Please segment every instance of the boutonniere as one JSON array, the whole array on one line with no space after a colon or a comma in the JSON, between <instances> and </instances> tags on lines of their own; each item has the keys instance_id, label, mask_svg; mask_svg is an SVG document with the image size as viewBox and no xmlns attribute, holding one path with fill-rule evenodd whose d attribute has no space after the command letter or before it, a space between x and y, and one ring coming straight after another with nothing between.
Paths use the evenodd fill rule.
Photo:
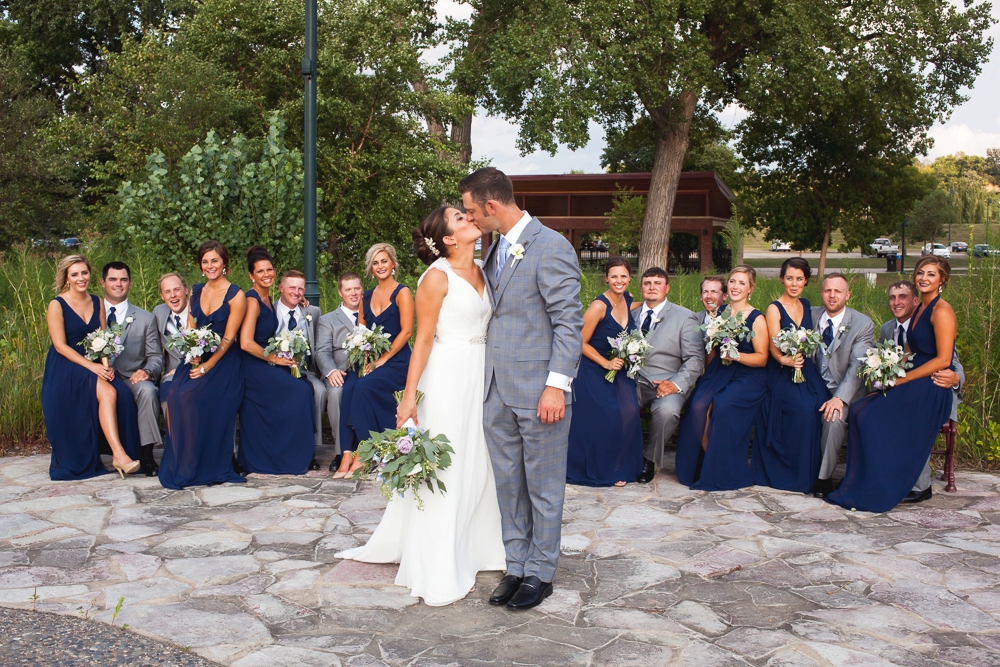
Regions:
<instances>
[{"instance_id":1,"label":"boutonniere","mask_svg":"<svg viewBox=\"0 0 1000 667\"><path fill-rule=\"evenodd\" d=\"M307 322L312 322L313 317L309 314L306 314L305 318Z\"/></svg>"},{"instance_id":2,"label":"boutonniere","mask_svg":"<svg viewBox=\"0 0 1000 667\"><path fill-rule=\"evenodd\" d=\"M850 328L849 327L845 325L841 325L839 328L839 334L842 335L848 332Z\"/></svg>"},{"instance_id":3,"label":"boutonniere","mask_svg":"<svg viewBox=\"0 0 1000 667\"><path fill-rule=\"evenodd\" d=\"M125 318L125 322L126 324L130 324L134 322L134 317L130 316L129 316Z\"/></svg>"},{"instance_id":4,"label":"boutonniere","mask_svg":"<svg viewBox=\"0 0 1000 667\"><path fill-rule=\"evenodd\" d=\"M653 320L653 324L655 325L661 323L663 320L663 318L656 318Z\"/></svg>"},{"instance_id":5,"label":"boutonniere","mask_svg":"<svg viewBox=\"0 0 1000 667\"><path fill-rule=\"evenodd\" d=\"M519 243L516 243L511 246L510 251L511 256L514 258L511 267L513 268L517 261L524 258L525 249L523 245Z\"/></svg>"}]
</instances>

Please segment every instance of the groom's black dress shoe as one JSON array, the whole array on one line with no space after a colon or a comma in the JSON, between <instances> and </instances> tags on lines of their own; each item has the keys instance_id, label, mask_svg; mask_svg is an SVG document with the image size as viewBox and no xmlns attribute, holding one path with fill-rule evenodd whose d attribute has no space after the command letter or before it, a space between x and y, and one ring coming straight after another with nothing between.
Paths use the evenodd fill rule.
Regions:
<instances>
[{"instance_id":1,"label":"groom's black dress shoe","mask_svg":"<svg viewBox=\"0 0 1000 667\"><path fill-rule=\"evenodd\" d=\"M340 463L343 456L339 454L334 457L328 468L329 472L336 472L339 468Z\"/></svg>"},{"instance_id":2,"label":"groom's black dress shoe","mask_svg":"<svg viewBox=\"0 0 1000 667\"><path fill-rule=\"evenodd\" d=\"M316 471L320 470L320 466L318 462L315 458L313 458L310 463L308 469L311 471Z\"/></svg>"},{"instance_id":3,"label":"groom's black dress shoe","mask_svg":"<svg viewBox=\"0 0 1000 667\"><path fill-rule=\"evenodd\" d=\"M814 497L819 498L826 498L834 489L832 477L831 479L817 479L815 484L811 492Z\"/></svg>"},{"instance_id":4,"label":"groom's black dress shoe","mask_svg":"<svg viewBox=\"0 0 1000 667\"><path fill-rule=\"evenodd\" d=\"M496 606L506 605L517 592L522 582L522 578L512 575L505 575L500 583L494 590L489 600L489 604Z\"/></svg>"},{"instance_id":5,"label":"groom's black dress shoe","mask_svg":"<svg viewBox=\"0 0 1000 667\"><path fill-rule=\"evenodd\" d=\"M929 485L924 491L915 491L911 490L901 501L901 503L906 503L910 504L915 503L919 503L929 499L932 497L932 489Z\"/></svg>"},{"instance_id":6,"label":"groom's black dress shoe","mask_svg":"<svg viewBox=\"0 0 1000 667\"><path fill-rule=\"evenodd\" d=\"M246 471L239 463L235 454L232 459L232 463L233 469L238 475L244 476L246 475Z\"/></svg>"},{"instance_id":7,"label":"groom's black dress shoe","mask_svg":"<svg viewBox=\"0 0 1000 667\"><path fill-rule=\"evenodd\" d=\"M655 476L655 471L656 473L654 462L648 459L644 459L643 470L637 478L635 482L644 484L652 481Z\"/></svg>"},{"instance_id":8,"label":"groom's black dress shoe","mask_svg":"<svg viewBox=\"0 0 1000 667\"><path fill-rule=\"evenodd\" d=\"M552 583L543 582L536 576L529 576L524 578L523 582L515 595L510 599L505 608L512 610L526 610L537 606L553 593L553 588Z\"/></svg>"},{"instance_id":9,"label":"groom's black dress shoe","mask_svg":"<svg viewBox=\"0 0 1000 667\"><path fill-rule=\"evenodd\" d=\"M145 445L141 447L140 454L140 468L146 477L150 477L158 475L159 468L153 455L153 445Z\"/></svg>"}]
</instances>

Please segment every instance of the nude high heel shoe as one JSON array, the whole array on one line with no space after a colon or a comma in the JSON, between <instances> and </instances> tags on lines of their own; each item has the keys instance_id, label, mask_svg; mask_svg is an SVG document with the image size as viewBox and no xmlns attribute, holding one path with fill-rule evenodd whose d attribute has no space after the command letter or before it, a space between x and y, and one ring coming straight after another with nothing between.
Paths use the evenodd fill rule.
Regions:
<instances>
[{"instance_id":1,"label":"nude high heel shoe","mask_svg":"<svg viewBox=\"0 0 1000 667\"><path fill-rule=\"evenodd\" d=\"M126 466L119 466L115 461L113 464L114 469L118 471L122 479L124 479L125 474L130 474L134 473L138 471L140 467L140 461L133 461L130 465Z\"/></svg>"}]
</instances>

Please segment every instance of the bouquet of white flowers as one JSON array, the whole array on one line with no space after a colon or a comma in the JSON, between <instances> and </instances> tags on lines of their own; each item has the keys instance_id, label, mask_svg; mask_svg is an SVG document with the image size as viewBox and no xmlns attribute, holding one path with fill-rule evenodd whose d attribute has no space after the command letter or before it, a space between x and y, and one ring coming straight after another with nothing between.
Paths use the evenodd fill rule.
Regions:
<instances>
[{"instance_id":1,"label":"bouquet of white flowers","mask_svg":"<svg viewBox=\"0 0 1000 667\"><path fill-rule=\"evenodd\" d=\"M609 359L622 358L626 363L627 375L630 379L634 379L647 360L653 348L643 335L637 328L630 333L624 330L615 337L607 337L612 349L608 355ZM609 370L605 375L605 379L609 382L613 382L616 376L617 370Z\"/></svg>"},{"instance_id":2,"label":"bouquet of white flowers","mask_svg":"<svg viewBox=\"0 0 1000 667\"><path fill-rule=\"evenodd\" d=\"M796 326L793 324L779 332L776 336L772 337L772 342L784 355L791 356L801 355L808 357L814 354L816 350L821 349L825 352L826 347L823 342L821 332ZM796 368L793 377L793 383L801 383L805 381L801 368Z\"/></svg>"},{"instance_id":3,"label":"bouquet of white flowers","mask_svg":"<svg viewBox=\"0 0 1000 667\"><path fill-rule=\"evenodd\" d=\"M122 341L123 331L121 325L115 323L108 325L107 329L98 329L90 333L77 344L84 347L86 359L93 361L100 361L105 368L109 368L116 357L120 355L124 349Z\"/></svg>"},{"instance_id":4,"label":"bouquet of white flowers","mask_svg":"<svg viewBox=\"0 0 1000 667\"><path fill-rule=\"evenodd\" d=\"M207 353L216 352L221 342L220 336L208 327L185 329L170 336L167 343L168 347L175 350L184 356L185 363L191 363L193 359L200 358Z\"/></svg>"},{"instance_id":5,"label":"bouquet of white flowers","mask_svg":"<svg viewBox=\"0 0 1000 667\"><path fill-rule=\"evenodd\" d=\"M358 370L358 374L361 378L367 373L366 369L391 348L390 335L383 332L382 325L376 325L374 329L369 329L365 326L359 324L349 333L344 342L344 346L348 353L348 366Z\"/></svg>"},{"instance_id":6,"label":"bouquet of white flowers","mask_svg":"<svg viewBox=\"0 0 1000 667\"><path fill-rule=\"evenodd\" d=\"M755 332L746 326L745 316L739 311L734 313L731 309L727 309L714 318L710 318L700 327L706 331L706 352L711 352L713 348L717 348L724 365L730 365L733 360L738 360L740 356L738 345L740 341L748 341L755 337Z\"/></svg>"},{"instance_id":7,"label":"bouquet of white flowers","mask_svg":"<svg viewBox=\"0 0 1000 667\"><path fill-rule=\"evenodd\" d=\"M906 375L906 369L914 367L902 347L897 345L890 339L877 344L867 350L865 356L857 359L863 362L859 367L858 376L864 380L868 391L881 391L885 393L888 388L895 386L897 379Z\"/></svg>"},{"instance_id":8,"label":"bouquet of white flowers","mask_svg":"<svg viewBox=\"0 0 1000 667\"><path fill-rule=\"evenodd\" d=\"M268 344L264 351L266 355L273 355L279 358L295 361L295 363L291 368L292 377L301 378L300 368L310 351L310 345L304 332L298 328L294 330L287 330L269 339Z\"/></svg>"}]
</instances>

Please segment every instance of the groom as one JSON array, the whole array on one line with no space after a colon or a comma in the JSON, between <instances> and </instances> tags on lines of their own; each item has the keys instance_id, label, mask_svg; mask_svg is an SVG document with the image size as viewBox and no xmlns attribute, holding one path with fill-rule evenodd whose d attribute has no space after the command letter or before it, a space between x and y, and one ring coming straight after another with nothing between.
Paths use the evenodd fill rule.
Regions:
<instances>
[{"instance_id":1,"label":"groom","mask_svg":"<svg viewBox=\"0 0 1000 667\"><path fill-rule=\"evenodd\" d=\"M515 610L534 608L553 592L552 583L558 562L566 475L567 447L571 410L571 382L577 373L582 347L582 310L579 298L580 271L575 250L562 235L549 229L516 205L511 180L496 168L483 168L467 176L458 184L468 220L486 233L500 232L499 242L490 247L483 262L494 312L488 330L485 371L484 428L495 475L507 564L506 574L488 602Z\"/></svg>"}]
</instances>

